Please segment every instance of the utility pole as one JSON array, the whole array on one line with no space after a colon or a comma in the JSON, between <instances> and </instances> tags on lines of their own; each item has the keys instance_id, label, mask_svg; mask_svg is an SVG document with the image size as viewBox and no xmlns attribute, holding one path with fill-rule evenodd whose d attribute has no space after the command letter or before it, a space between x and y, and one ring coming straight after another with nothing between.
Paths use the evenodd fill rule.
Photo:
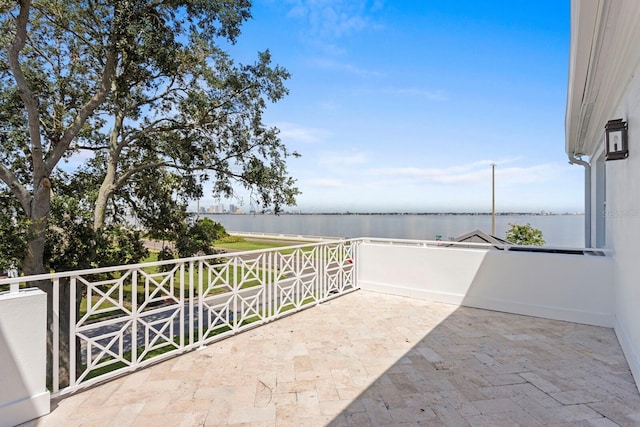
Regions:
<instances>
[{"instance_id":1,"label":"utility pole","mask_svg":"<svg viewBox=\"0 0 640 427\"><path fill-rule=\"evenodd\" d=\"M492 177L492 235L495 236L496 234L495 207L495 168L496 164L495 163L491 163Z\"/></svg>"}]
</instances>

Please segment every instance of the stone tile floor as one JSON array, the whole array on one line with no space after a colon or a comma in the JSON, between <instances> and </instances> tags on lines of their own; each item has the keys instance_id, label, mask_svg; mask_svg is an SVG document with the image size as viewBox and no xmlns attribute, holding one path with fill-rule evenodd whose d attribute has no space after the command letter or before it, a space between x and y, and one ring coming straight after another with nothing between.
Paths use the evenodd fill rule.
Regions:
<instances>
[{"instance_id":1,"label":"stone tile floor","mask_svg":"<svg viewBox=\"0 0 640 427\"><path fill-rule=\"evenodd\" d=\"M640 397L613 330L602 328L434 303L362 291L358 291L313 308L102 385L53 402L51 415L25 424L29 426L195 426L208 425L295 426L348 425L503 426L640 426Z\"/></svg>"}]
</instances>

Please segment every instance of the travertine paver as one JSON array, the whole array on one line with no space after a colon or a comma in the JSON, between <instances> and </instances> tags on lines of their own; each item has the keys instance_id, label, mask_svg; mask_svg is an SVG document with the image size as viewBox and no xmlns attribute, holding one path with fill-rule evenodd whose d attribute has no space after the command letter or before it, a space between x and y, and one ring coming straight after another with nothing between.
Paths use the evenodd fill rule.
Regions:
<instances>
[{"instance_id":1,"label":"travertine paver","mask_svg":"<svg viewBox=\"0 0 640 427\"><path fill-rule=\"evenodd\" d=\"M427 302L386 295L359 291L242 334L55 402L51 414L27 425L66 426L190 426L211 425L294 426L345 425L508 426L640 426L640 397L613 331L609 329Z\"/></svg>"}]
</instances>

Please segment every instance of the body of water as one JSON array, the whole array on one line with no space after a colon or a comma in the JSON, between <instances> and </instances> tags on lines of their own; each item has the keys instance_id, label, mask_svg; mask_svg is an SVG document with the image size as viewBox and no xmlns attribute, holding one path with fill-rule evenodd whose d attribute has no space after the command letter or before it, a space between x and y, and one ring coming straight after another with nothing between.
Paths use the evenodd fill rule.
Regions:
<instances>
[{"instance_id":1,"label":"body of water","mask_svg":"<svg viewBox=\"0 0 640 427\"><path fill-rule=\"evenodd\" d=\"M491 233L491 215L417 215L413 214L395 215L359 215L355 214L343 215L325 215L321 214L293 215L231 215L208 214L202 215L221 223L229 231L275 233L315 236L346 237L369 237L433 240L439 235L446 241L478 229L487 233ZM496 216L496 237L505 238L509 223L528 224L542 231L547 246L576 247L584 247L584 215L549 215L545 216L531 215Z\"/></svg>"}]
</instances>

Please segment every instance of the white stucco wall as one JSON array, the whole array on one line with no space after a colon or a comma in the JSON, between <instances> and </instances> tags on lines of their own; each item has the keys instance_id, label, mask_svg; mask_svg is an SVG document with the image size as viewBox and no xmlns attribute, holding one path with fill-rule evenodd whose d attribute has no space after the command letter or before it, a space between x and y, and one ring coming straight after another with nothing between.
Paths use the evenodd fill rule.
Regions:
<instances>
[{"instance_id":1,"label":"white stucco wall","mask_svg":"<svg viewBox=\"0 0 640 427\"><path fill-rule=\"evenodd\" d=\"M607 247L613 251L615 287L616 332L624 349L635 378L640 378L640 80L637 71L630 82L624 97L610 119L623 118L629 123L629 158L622 160L606 162L606 225ZM640 67L635 69L640 71Z\"/></svg>"},{"instance_id":2,"label":"white stucco wall","mask_svg":"<svg viewBox=\"0 0 640 427\"><path fill-rule=\"evenodd\" d=\"M639 388L640 368L640 253L637 246L640 241L640 79L638 75L640 68L640 25L640 2L635 0L599 1L593 0L571 0L571 42L566 124L566 150L570 157L575 155L588 157L591 167L592 199L606 200L606 212L598 212L596 203L591 204L591 228L595 240L596 233L607 235L603 245L611 250L613 264L615 329ZM607 121L620 118L628 121L629 155L627 159L598 163L598 158L603 149L604 128ZM605 185L598 185L597 171L605 171Z\"/></svg>"},{"instance_id":3,"label":"white stucco wall","mask_svg":"<svg viewBox=\"0 0 640 427\"><path fill-rule=\"evenodd\" d=\"M46 374L46 332L47 310L46 294L36 288L11 294L7 293L0 295L0 427L14 426L49 413L50 405L50 396L45 384Z\"/></svg>"},{"instance_id":4,"label":"white stucco wall","mask_svg":"<svg viewBox=\"0 0 640 427\"><path fill-rule=\"evenodd\" d=\"M594 256L445 248L364 243L359 247L358 280L362 289L473 307L609 327L614 325L614 306L611 258Z\"/></svg>"}]
</instances>

